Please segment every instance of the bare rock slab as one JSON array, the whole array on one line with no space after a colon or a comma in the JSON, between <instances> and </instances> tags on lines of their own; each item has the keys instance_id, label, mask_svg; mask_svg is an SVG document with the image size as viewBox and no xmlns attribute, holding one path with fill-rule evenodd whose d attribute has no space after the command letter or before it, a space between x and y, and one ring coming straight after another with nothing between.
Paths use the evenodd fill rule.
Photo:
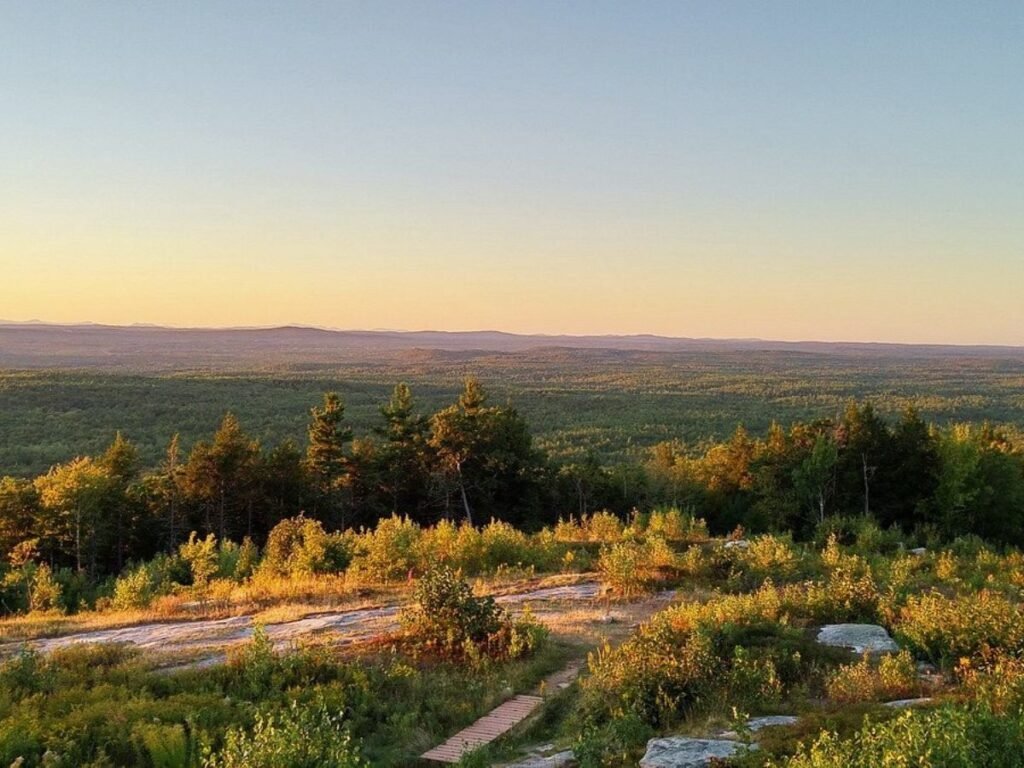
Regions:
<instances>
[{"instance_id":1,"label":"bare rock slab","mask_svg":"<svg viewBox=\"0 0 1024 768\"><path fill-rule=\"evenodd\" d=\"M886 629L878 625L868 624L835 624L823 626L817 637L817 642L828 646L848 648L859 654L866 652L877 653L897 652L899 647L889 634Z\"/></svg>"},{"instance_id":2,"label":"bare rock slab","mask_svg":"<svg viewBox=\"0 0 1024 768\"><path fill-rule=\"evenodd\" d=\"M896 700L894 701L884 702L883 706L896 709L900 709L924 706L929 704L934 700L929 697L923 697L921 698Z\"/></svg>"},{"instance_id":3,"label":"bare rock slab","mask_svg":"<svg viewBox=\"0 0 1024 768\"><path fill-rule=\"evenodd\" d=\"M639 764L640 768L704 768L710 765L714 759L726 759L736 755L747 747L737 741L718 739L700 739L676 736L652 739L648 742L646 752Z\"/></svg>"},{"instance_id":4,"label":"bare rock slab","mask_svg":"<svg viewBox=\"0 0 1024 768\"><path fill-rule=\"evenodd\" d=\"M513 764L508 765L506 768L566 768L575 764L574 753L570 750L556 753L549 756L537 755L533 755Z\"/></svg>"},{"instance_id":5,"label":"bare rock slab","mask_svg":"<svg viewBox=\"0 0 1024 768\"><path fill-rule=\"evenodd\" d=\"M752 733L756 733L763 729L771 727L791 726L795 724L799 721L798 717L790 715L773 715L752 718L748 720L745 725L748 730ZM730 730L720 734L720 738L727 739L738 739L739 735L736 731Z\"/></svg>"}]
</instances>

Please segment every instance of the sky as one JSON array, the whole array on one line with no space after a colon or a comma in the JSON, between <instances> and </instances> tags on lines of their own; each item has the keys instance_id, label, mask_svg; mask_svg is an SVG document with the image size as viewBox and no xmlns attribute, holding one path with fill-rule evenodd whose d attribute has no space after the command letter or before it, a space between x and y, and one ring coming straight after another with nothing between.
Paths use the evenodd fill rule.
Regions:
<instances>
[{"instance_id":1,"label":"sky","mask_svg":"<svg viewBox=\"0 0 1024 768\"><path fill-rule=\"evenodd\" d=\"M1017 2L664 2L456 2L224 2L24 1L0 2L0 315L2 319L209 326L303 324L337 328L499 330L533 333L645 333L698 337L1024 344L1024 4Z\"/></svg>"}]
</instances>

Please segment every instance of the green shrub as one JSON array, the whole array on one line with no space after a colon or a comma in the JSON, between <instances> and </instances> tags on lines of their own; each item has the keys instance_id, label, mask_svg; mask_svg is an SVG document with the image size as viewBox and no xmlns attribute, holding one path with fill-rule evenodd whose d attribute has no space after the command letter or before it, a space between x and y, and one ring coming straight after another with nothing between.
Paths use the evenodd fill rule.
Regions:
<instances>
[{"instance_id":1,"label":"green shrub","mask_svg":"<svg viewBox=\"0 0 1024 768\"><path fill-rule=\"evenodd\" d=\"M615 649L606 647L589 657L591 676L581 681L581 707L587 725L597 725L627 713L633 713L651 726L663 728L688 714L700 701L706 701L733 685L737 691L747 693L757 688L774 700L779 693L778 678L779 661L767 654L736 652L736 647L757 645L751 640L757 635L788 638L790 631L785 624L777 591L769 583L753 594L719 596L704 603L684 603L659 613L635 634ZM735 665L735 676L730 678Z\"/></svg>"},{"instance_id":2,"label":"green shrub","mask_svg":"<svg viewBox=\"0 0 1024 768\"><path fill-rule=\"evenodd\" d=\"M301 516L280 521L273 529L268 538L260 568L276 575L305 576L343 571L351 559L349 543L343 534L328 534L319 521Z\"/></svg>"},{"instance_id":3,"label":"green shrub","mask_svg":"<svg viewBox=\"0 0 1024 768\"><path fill-rule=\"evenodd\" d=\"M44 563L36 567L32 575L29 590L29 609L34 612L48 612L60 610L61 587L55 578L52 571L48 565Z\"/></svg>"},{"instance_id":4,"label":"green shrub","mask_svg":"<svg viewBox=\"0 0 1024 768\"><path fill-rule=\"evenodd\" d=\"M242 581L252 575L259 564L259 549L249 536L245 536L240 547L232 575L236 581Z\"/></svg>"},{"instance_id":5,"label":"green shrub","mask_svg":"<svg viewBox=\"0 0 1024 768\"><path fill-rule=\"evenodd\" d=\"M227 732L222 750L206 757L203 768L325 768L357 768L368 765L361 757L358 744L354 742L340 716L330 714L324 704L302 707L293 702L290 708L282 713L260 713L251 732L237 728Z\"/></svg>"},{"instance_id":6,"label":"green shrub","mask_svg":"<svg viewBox=\"0 0 1024 768\"><path fill-rule=\"evenodd\" d=\"M51 689L54 681L54 676L52 670L38 652L26 647L0 665L0 689L8 692L13 696L19 698L23 696L40 693Z\"/></svg>"},{"instance_id":7,"label":"green shrub","mask_svg":"<svg viewBox=\"0 0 1024 768\"><path fill-rule=\"evenodd\" d=\"M588 515L584 514L578 520L572 516L565 520L560 519L554 528L554 536L556 540L568 543L594 542L608 544L620 541L623 536L624 526L621 520L611 512L605 511L600 511Z\"/></svg>"},{"instance_id":8,"label":"green shrub","mask_svg":"<svg viewBox=\"0 0 1024 768\"><path fill-rule=\"evenodd\" d=\"M114 590L113 607L117 610L126 610L147 608L153 597L153 588L152 579L149 567L142 565L126 573L117 579Z\"/></svg>"},{"instance_id":9,"label":"green shrub","mask_svg":"<svg viewBox=\"0 0 1024 768\"><path fill-rule=\"evenodd\" d=\"M179 547L179 555L189 566L192 578L193 584L201 588L205 587L218 570L218 553L216 537L211 533L204 539L199 539L195 531L190 534L188 541Z\"/></svg>"},{"instance_id":10,"label":"green shrub","mask_svg":"<svg viewBox=\"0 0 1024 768\"><path fill-rule=\"evenodd\" d=\"M950 663L962 657L970 657L996 650L1012 653L1024 652L1024 614L1020 607L997 592L983 590L975 594L951 597L935 591L919 596L911 596L899 611L895 623L896 635L905 643L936 663Z\"/></svg>"},{"instance_id":11,"label":"green shrub","mask_svg":"<svg viewBox=\"0 0 1024 768\"><path fill-rule=\"evenodd\" d=\"M468 583L447 565L442 565L428 571L417 583L414 594L414 604L400 614L400 622L406 637L416 647L447 656L464 657L474 660L481 652L486 658L515 659L536 651L547 636L547 631L527 612L522 619L515 621L489 597L475 597Z\"/></svg>"},{"instance_id":12,"label":"green shrub","mask_svg":"<svg viewBox=\"0 0 1024 768\"><path fill-rule=\"evenodd\" d=\"M152 768L188 768L196 764L199 750L195 737L181 724L139 723L132 730L132 737L141 744L141 749Z\"/></svg>"},{"instance_id":13,"label":"green shrub","mask_svg":"<svg viewBox=\"0 0 1024 768\"><path fill-rule=\"evenodd\" d=\"M853 703L886 699L897 699L908 698L918 692L920 685L914 660L909 651L903 650L898 653L882 656L875 665L867 653L860 661L842 666L827 676L826 687L828 697L834 701L846 703Z\"/></svg>"},{"instance_id":14,"label":"green shrub","mask_svg":"<svg viewBox=\"0 0 1024 768\"><path fill-rule=\"evenodd\" d=\"M677 565L677 558L664 539L653 537L643 541L627 540L602 548L597 565L602 582L608 590L621 597L634 597L651 591L659 581L663 581L674 572Z\"/></svg>"},{"instance_id":15,"label":"green shrub","mask_svg":"<svg viewBox=\"0 0 1024 768\"><path fill-rule=\"evenodd\" d=\"M693 543L708 540L708 530L705 521L696 517L691 513L685 513L677 508L673 507L666 510L655 510L650 513L643 533L647 536L659 537L672 542L688 542Z\"/></svg>"},{"instance_id":16,"label":"green shrub","mask_svg":"<svg viewBox=\"0 0 1024 768\"><path fill-rule=\"evenodd\" d=\"M503 612L490 597L477 597L473 595L470 585L448 566L444 565L427 571L417 582L414 593L414 605L401 614L401 624L406 631L425 644L443 647L469 639L475 642L481 642L499 629L505 617Z\"/></svg>"},{"instance_id":17,"label":"green shrub","mask_svg":"<svg viewBox=\"0 0 1024 768\"><path fill-rule=\"evenodd\" d=\"M410 518L394 515L380 520L372 531L365 531L359 536L350 572L358 578L374 583L389 583L404 579L418 567L417 546L422 531Z\"/></svg>"},{"instance_id":18,"label":"green shrub","mask_svg":"<svg viewBox=\"0 0 1024 768\"><path fill-rule=\"evenodd\" d=\"M768 764L773 768L862 768L928 766L939 768L1019 768L1024 765L1024 718L1018 713L1008 716L997 716L983 708L946 706L931 711L909 710L884 723L867 722L852 738L842 739L833 733L824 731L812 745L803 748L791 759Z\"/></svg>"}]
</instances>

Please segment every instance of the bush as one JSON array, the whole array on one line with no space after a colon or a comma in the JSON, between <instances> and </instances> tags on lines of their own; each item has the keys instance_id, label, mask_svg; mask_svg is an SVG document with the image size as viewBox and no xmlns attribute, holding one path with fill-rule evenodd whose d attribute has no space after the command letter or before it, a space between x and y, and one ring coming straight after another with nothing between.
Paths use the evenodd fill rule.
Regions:
<instances>
[{"instance_id":1,"label":"bush","mask_svg":"<svg viewBox=\"0 0 1024 768\"><path fill-rule=\"evenodd\" d=\"M116 610L126 610L147 608L153 597L153 585L150 570L145 564L127 572L116 580L114 589L113 606Z\"/></svg>"},{"instance_id":2,"label":"bush","mask_svg":"<svg viewBox=\"0 0 1024 768\"><path fill-rule=\"evenodd\" d=\"M634 597L651 591L659 581L664 581L675 569L678 560L663 538L651 538L642 542L626 540L602 549L598 561L597 566L603 584L613 593L622 597Z\"/></svg>"},{"instance_id":3,"label":"bush","mask_svg":"<svg viewBox=\"0 0 1024 768\"><path fill-rule=\"evenodd\" d=\"M32 612L48 612L60 610L61 587L55 578L49 566L45 563L36 567L31 579L29 591L29 607Z\"/></svg>"},{"instance_id":4,"label":"bush","mask_svg":"<svg viewBox=\"0 0 1024 768\"><path fill-rule=\"evenodd\" d=\"M526 535L506 522L493 520L481 530L481 542L483 558L482 571L492 572L501 566L508 566L537 564L536 552L532 547Z\"/></svg>"},{"instance_id":5,"label":"bush","mask_svg":"<svg viewBox=\"0 0 1024 768\"><path fill-rule=\"evenodd\" d=\"M17 697L41 693L52 688L54 678L52 670L37 651L28 648L20 650L16 655L0 664L0 683L3 690Z\"/></svg>"},{"instance_id":6,"label":"bush","mask_svg":"<svg viewBox=\"0 0 1024 768\"><path fill-rule=\"evenodd\" d=\"M446 564L428 571L417 583L414 593L414 604L400 615L400 622L406 636L415 646L447 656L471 656L480 651L493 658L516 658L536 650L546 635L546 631L528 615L516 623L489 597L474 597L471 586Z\"/></svg>"},{"instance_id":7,"label":"bush","mask_svg":"<svg viewBox=\"0 0 1024 768\"><path fill-rule=\"evenodd\" d=\"M659 537L672 542L700 542L708 539L708 530L705 521L689 513L685 513L674 507L666 510L655 510L650 513L644 533L647 536Z\"/></svg>"},{"instance_id":8,"label":"bush","mask_svg":"<svg viewBox=\"0 0 1024 768\"><path fill-rule=\"evenodd\" d=\"M802 748L792 759L768 764L774 768L875 768L879 766L932 766L946 768L1019 768L1024 765L1024 720L1019 713L1008 717L997 716L983 708L962 708L947 706L930 711L907 710L886 723L867 722L852 738L843 739L826 730L812 745Z\"/></svg>"},{"instance_id":9,"label":"bush","mask_svg":"<svg viewBox=\"0 0 1024 768\"><path fill-rule=\"evenodd\" d=\"M132 735L136 741L140 742L153 768L185 768L196 764L198 749L195 737L181 724L168 725L156 723L139 723L132 729Z\"/></svg>"},{"instance_id":10,"label":"bush","mask_svg":"<svg viewBox=\"0 0 1024 768\"><path fill-rule=\"evenodd\" d=\"M746 584L760 584L765 578L782 579L791 578L796 573L799 562L799 556L794 547L791 536L781 537L766 535L750 539L748 547L735 547L726 551L734 561L734 566L740 570Z\"/></svg>"},{"instance_id":11,"label":"bush","mask_svg":"<svg viewBox=\"0 0 1024 768\"><path fill-rule=\"evenodd\" d=\"M252 732L237 728L229 730L226 735L224 745L219 752L208 755L204 763L205 768L322 768L327 765L336 768L357 768L368 765L360 756L359 748L344 725L340 716L330 714L324 704L302 708L295 702L283 713L264 713L257 716Z\"/></svg>"},{"instance_id":12,"label":"bush","mask_svg":"<svg viewBox=\"0 0 1024 768\"><path fill-rule=\"evenodd\" d=\"M827 697L837 702L850 703L888 699L909 698L919 687L916 666L910 652L903 650L896 654L883 656L876 665L872 665L869 653L865 655L860 661L842 666L830 674L826 682Z\"/></svg>"},{"instance_id":13,"label":"bush","mask_svg":"<svg viewBox=\"0 0 1024 768\"><path fill-rule=\"evenodd\" d=\"M218 553L216 537L211 533L204 539L198 539L197 534L194 530L190 535L188 541L179 547L179 556L189 565L193 584L198 587L203 588L218 571Z\"/></svg>"},{"instance_id":14,"label":"bush","mask_svg":"<svg viewBox=\"0 0 1024 768\"><path fill-rule=\"evenodd\" d=\"M352 563L350 572L359 578L372 583L389 583L406 579L409 574L415 572L417 565L417 547L421 534L421 528L408 518L395 515L379 520L374 531L364 531L359 537L356 546L357 554Z\"/></svg>"},{"instance_id":15,"label":"bush","mask_svg":"<svg viewBox=\"0 0 1024 768\"><path fill-rule=\"evenodd\" d=\"M1017 653L1024 651L1024 617L1019 607L998 593L988 590L966 596L949 597L935 591L921 596L911 596L899 611L895 623L896 634L907 644L937 663L950 663L961 657L970 657L995 650Z\"/></svg>"},{"instance_id":16,"label":"bush","mask_svg":"<svg viewBox=\"0 0 1024 768\"><path fill-rule=\"evenodd\" d=\"M578 520L572 516L567 520L559 520L555 528L554 535L556 540L567 543L577 543L592 542L609 544L620 541L623 536L624 526L621 520L614 514L608 511L600 511L588 515L584 514Z\"/></svg>"},{"instance_id":17,"label":"bush","mask_svg":"<svg viewBox=\"0 0 1024 768\"><path fill-rule=\"evenodd\" d=\"M590 657L591 676L582 681L583 696L581 706L587 726L596 726L630 712L652 727L666 726L688 714L699 701L706 701L731 685L737 693L768 692L773 700L778 694L776 661L765 656L750 655L746 650L736 651L736 645L754 645L750 638L759 635L777 637L790 631L785 625L778 593L770 583L753 594L718 596L705 603L686 603L664 610L616 649L605 647ZM746 639L741 639L740 630L747 633Z\"/></svg>"},{"instance_id":18,"label":"bush","mask_svg":"<svg viewBox=\"0 0 1024 768\"><path fill-rule=\"evenodd\" d=\"M301 516L284 519L273 528L268 536L261 568L274 575L295 576L309 576L318 574L342 572L351 560L350 543L342 533L328 534L319 521Z\"/></svg>"},{"instance_id":19,"label":"bush","mask_svg":"<svg viewBox=\"0 0 1024 768\"><path fill-rule=\"evenodd\" d=\"M426 643L444 644L453 641L460 641L466 638L479 642L498 630L504 617L502 611L491 597L477 597L473 595L470 585L448 566L440 566L426 572L416 585L414 593L414 606L401 614L401 622L404 628Z\"/></svg>"}]
</instances>

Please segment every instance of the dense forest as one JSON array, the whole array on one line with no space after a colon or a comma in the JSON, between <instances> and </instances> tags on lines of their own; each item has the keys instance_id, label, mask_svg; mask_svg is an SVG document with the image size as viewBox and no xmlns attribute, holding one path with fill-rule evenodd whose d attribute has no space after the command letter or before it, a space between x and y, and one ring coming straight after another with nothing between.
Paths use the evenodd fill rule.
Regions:
<instances>
[{"instance_id":1,"label":"dense forest","mask_svg":"<svg viewBox=\"0 0 1024 768\"><path fill-rule=\"evenodd\" d=\"M192 532L261 545L276 523L301 513L333 531L370 526L395 513L422 525L447 520L479 524L495 519L533 530L567 516L607 509L621 516L669 504L705 519L713 532L724 533L740 526L749 531L792 531L798 539L861 515L929 541L973 533L997 543L1019 544L1024 538L1024 452L1014 438L991 426L932 427L910 406L894 421L881 417L871 404L850 403L839 418L772 426L760 437L739 426L729 439L695 450L679 442L660 442L638 460L606 464L592 456L557 460L535 444L528 423L512 405L493 405L478 380L469 378L455 401L431 414L421 413L407 384L398 384L370 430L356 434L347 421L342 398L330 392L311 410L304 446L289 439L268 446L253 438L230 412L212 435L183 452L177 435L170 440L161 462L147 467L127 435L118 434L103 452L58 464L34 478L5 477L0 483L0 550L9 571L31 563L45 563L66 582L95 583L159 552L174 551Z\"/></svg>"},{"instance_id":2,"label":"dense forest","mask_svg":"<svg viewBox=\"0 0 1024 768\"><path fill-rule=\"evenodd\" d=\"M32 476L82 453L100 454L118 429L130 436L146 466L161 461L171 436L177 433L185 451L205 437L227 410L237 415L248 433L265 445L305 440L307 408L327 390L342 393L346 403L346 420L357 433L371 432L396 380L409 382L424 413L441 409L457 396L461 380L469 373L483 381L495 403L512 401L530 425L537 445L556 459L580 461L592 454L603 464L643 460L648 449L662 441L684 440L691 450L700 450L728 437L740 422L753 433L764 434L774 421L783 424L837 416L850 400L871 402L879 414L892 421L912 404L927 422L943 426L988 420L1012 431L1024 424L1024 359L1019 352L899 348L899 355L871 349L850 351L833 345L827 351L759 350L663 351L555 348L510 352L425 349L337 357L294 362L273 346L260 355L198 365L195 361L164 360L163 347L133 353L116 348L106 356L124 367L114 370L88 358L77 368L6 368L0 375L0 474ZM73 334L64 342L79 350L82 339ZM173 372L151 366L181 363ZM46 365L77 362L47 357Z\"/></svg>"}]
</instances>

